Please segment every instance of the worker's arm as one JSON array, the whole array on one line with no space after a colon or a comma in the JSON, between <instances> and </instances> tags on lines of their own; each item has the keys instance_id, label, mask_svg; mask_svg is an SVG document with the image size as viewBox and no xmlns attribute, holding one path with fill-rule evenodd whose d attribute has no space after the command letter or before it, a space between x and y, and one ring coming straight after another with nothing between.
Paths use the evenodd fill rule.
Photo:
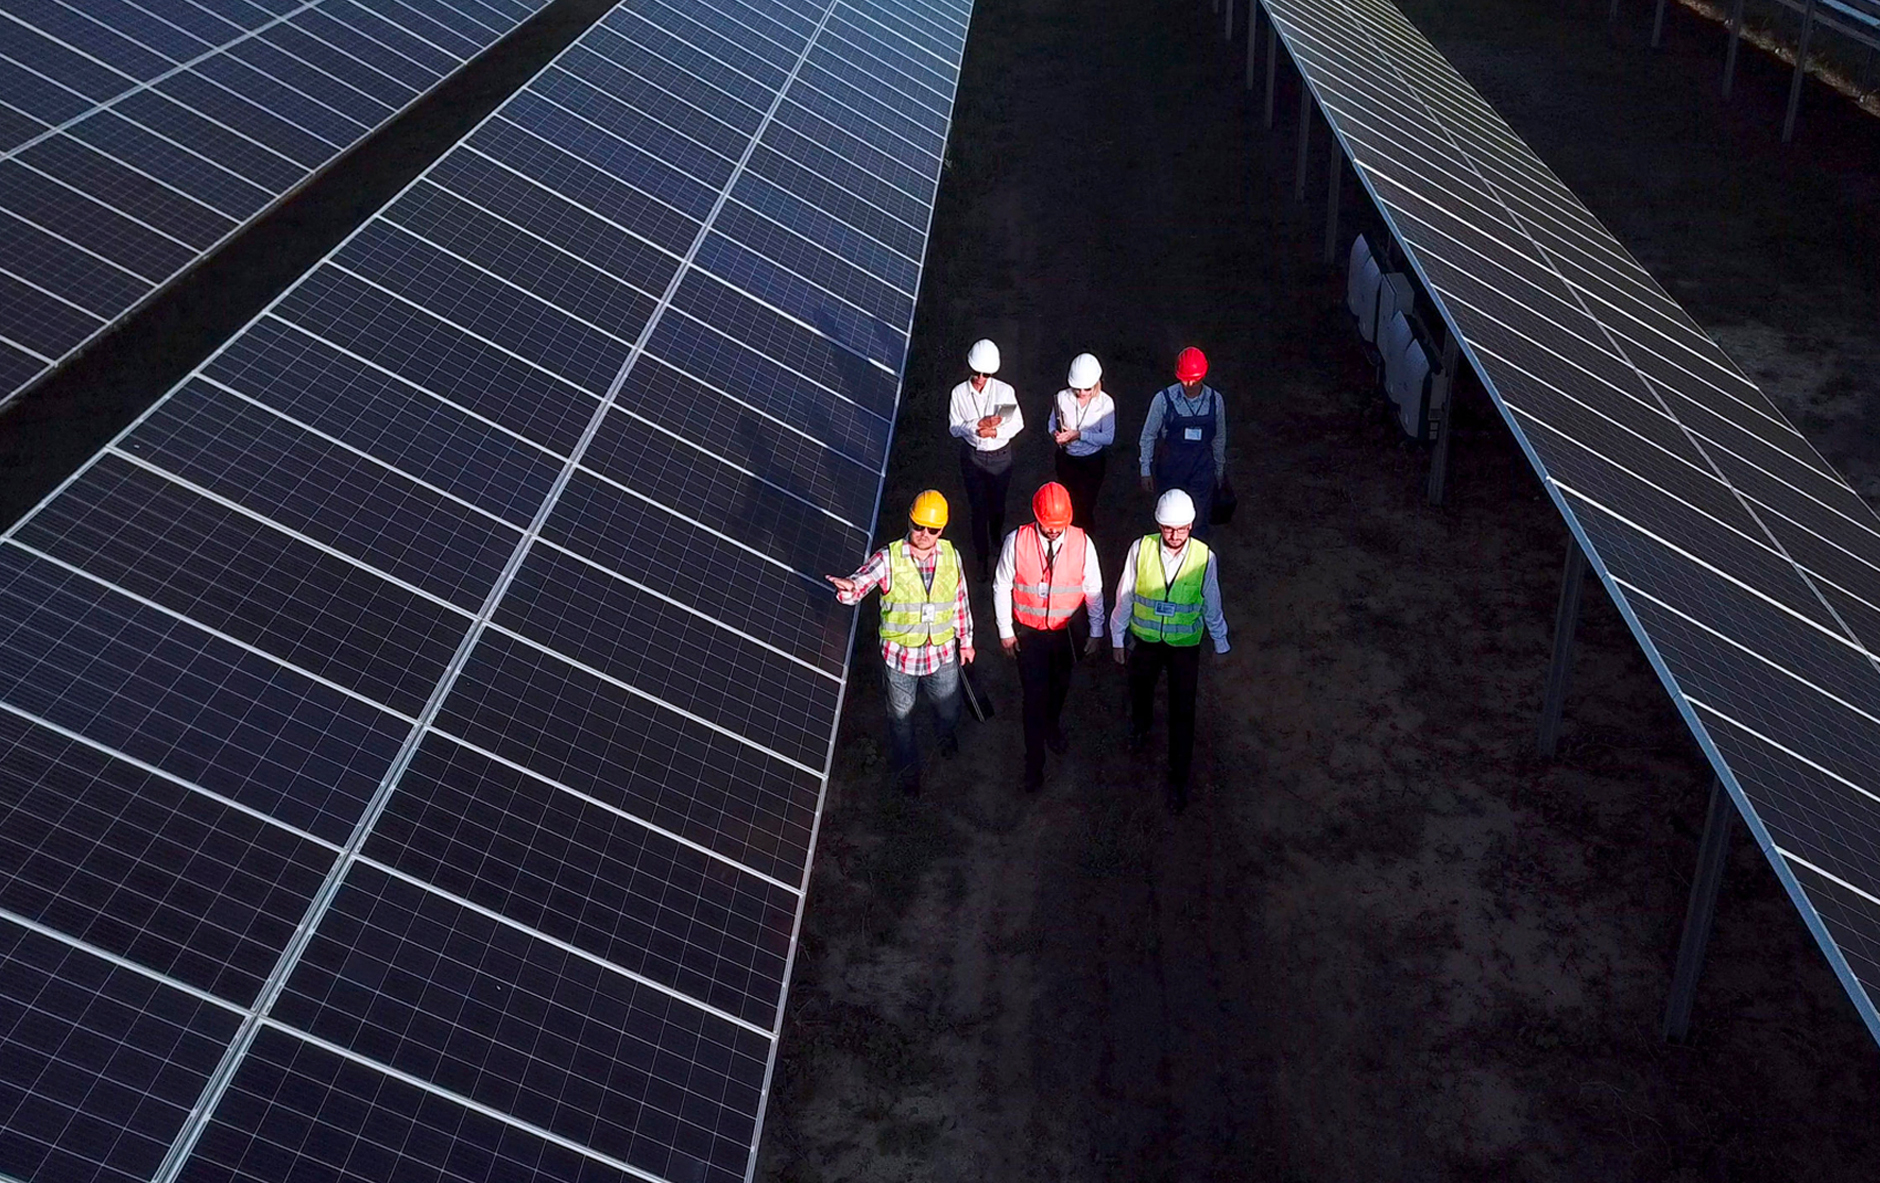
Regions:
<instances>
[{"instance_id":1,"label":"worker's arm","mask_svg":"<svg viewBox=\"0 0 1880 1183\"><path fill-rule=\"evenodd\" d=\"M1009 652L1012 646L1006 643L1015 639L1013 619L1012 590L1015 577L1015 548L1016 531L1005 535L992 578L992 591L997 631L1002 644Z\"/></svg>"},{"instance_id":2,"label":"worker's arm","mask_svg":"<svg viewBox=\"0 0 1880 1183\"><path fill-rule=\"evenodd\" d=\"M955 617L954 622L960 653L960 659L965 664L972 664L975 654L973 624L967 581L963 576L956 583Z\"/></svg>"},{"instance_id":3,"label":"worker's arm","mask_svg":"<svg viewBox=\"0 0 1880 1183\"><path fill-rule=\"evenodd\" d=\"M1101 413L1085 424L1079 430L1079 440L1100 447L1107 447L1114 443L1115 435L1115 402L1106 395L1095 396L1103 401L1103 409Z\"/></svg>"},{"instance_id":4,"label":"worker's arm","mask_svg":"<svg viewBox=\"0 0 1880 1183\"><path fill-rule=\"evenodd\" d=\"M1224 617L1218 580L1218 557L1210 550L1204 576L1203 593L1203 619L1217 653L1223 654L1229 651L1227 627Z\"/></svg>"},{"instance_id":5,"label":"worker's arm","mask_svg":"<svg viewBox=\"0 0 1880 1183\"><path fill-rule=\"evenodd\" d=\"M1166 400L1159 391L1152 399L1139 440L1139 453L1140 475L1144 477L1150 476L1157 442L1162 432L1164 411Z\"/></svg>"},{"instance_id":6,"label":"worker's arm","mask_svg":"<svg viewBox=\"0 0 1880 1183\"><path fill-rule=\"evenodd\" d=\"M1094 641L1103 634L1105 626L1102 579L1097 549L1094 542L1086 540L1083 588L1090 640Z\"/></svg>"},{"instance_id":7,"label":"worker's arm","mask_svg":"<svg viewBox=\"0 0 1880 1183\"><path fill-rule=\"evenodd\" d=\"M824 576L833 585L839 602L845 605L855 605L870 591L887 586L890 567L888 558L889 548L883 548L871 556L864 566L848 577Z\"/></svg>"},{"instance_id":8,"label":"worker's arm","mask_svg":"<svg viewBox=\"0 0 1880 1183\"><path fill-rule=\"evenodd\" d=\"M963 382L955 386L951 392L949 404L949 434L960 439L971 439L976 435L979 416L973 391L969 383Z\"/></svg>"},{"instance_id":9,"label":"worker's arm","mask_svg":"<svg viewBox=\"0 0 1880 1183\"><path fill-rule=\"evenodd\" d=\"M1110 639L1113 647L1120 655L1124 641L1124 631L1128 624L1133 608L1135 575L1139 549L1143 542L1140 538L1130 545L1124 559L1110 616Z\"/></svg>"},{"instance_id":10,"label":"worker's arm","mask_svg":"<svg viewBox=\"0 0 1880 1183\"><path fill-rule=\"evenodd\" d=\"M1212 443L1212 449L1217 485L1224 483L1226 478L1227 416L1226 402L1219 392L1215 390L1213 399L1215 414L1215 431Z\"/></svg>"}]
</instances>

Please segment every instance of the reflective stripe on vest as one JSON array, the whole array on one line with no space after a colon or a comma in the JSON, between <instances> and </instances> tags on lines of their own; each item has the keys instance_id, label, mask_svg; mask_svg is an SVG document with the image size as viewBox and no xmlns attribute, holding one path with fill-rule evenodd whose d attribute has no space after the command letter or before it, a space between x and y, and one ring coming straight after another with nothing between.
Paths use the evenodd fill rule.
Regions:
<instances>
[{"instance_id":1,"label":"reflective stripe on vest","mask_svg":"<svg viewBox=\"0 0 1880 1183\"><path fill-rule=\"evenodd\" d=\"M880 638L908 648L950 644L955 638L955 613L962 572L956 549L944 539L939 542L931 590L926 586L905 542L897 542L889 548L890 579L881 600Z\"/></svg>"},{"instance_id":2,"label":"reflective stripe on vest","mask_svg":"<svg viewBox=\"0 0 1880 1183\"><path fill-rule=\"evenodd\" d=\"M1161 559L1159 535L1150 535L1139 542L1130 631L1140 639L1178 646L1194 646L1200 643L1203 626L1202 613L1204 583L1209 552L1207 546L1191 538L1185 546L1181 563L1172 586L1166 582Z\"/></svg>"},{"instance_id":3,"label":"reflective stripe on vest","mask_svg":"<svg viewBox=\"0 0 1880 1183\"><path fill-rule=\"evenodd\" d=\"M1048 573L1044 554L1045 540L1034 523L1018 529L1014 542L1015 575L1012 590L1014 618L1017 623L1036 629L1062 629L1067 627L1075 613L1084 603L1083 583L1088 540L1083 531L1075 526L1067 527L1058 544L1057 553Z\"/></svg>"}]
</instances>

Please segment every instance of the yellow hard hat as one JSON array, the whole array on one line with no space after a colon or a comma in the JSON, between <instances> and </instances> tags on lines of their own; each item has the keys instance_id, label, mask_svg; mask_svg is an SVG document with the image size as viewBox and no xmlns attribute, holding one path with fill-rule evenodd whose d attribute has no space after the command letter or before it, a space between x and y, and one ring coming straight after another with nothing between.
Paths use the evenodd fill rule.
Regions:
<instances>
[{"instance_id":1,"label":"yellow hard hat","mask_svg":"<svg viewBox=\"0 0 1880 1183\"><path fill-rule=\"evenodd\" d=\"M936 490L929 489L918 494L914 500L910 512L910 520L918 525L934 529L944 528L948 521L948 505L943 495Z\"/></svg>"}]
</instances>

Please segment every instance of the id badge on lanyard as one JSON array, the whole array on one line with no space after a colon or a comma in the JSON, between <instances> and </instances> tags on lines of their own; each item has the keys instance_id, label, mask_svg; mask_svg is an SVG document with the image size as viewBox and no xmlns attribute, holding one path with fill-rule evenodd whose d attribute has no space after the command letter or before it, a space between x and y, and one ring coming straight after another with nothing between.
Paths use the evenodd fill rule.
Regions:
<instances>
[{"instance_id":1,"label":"id badge on lanyard","mask_svg":"<svg viewBox=\"0 0 1880 1183\"><path fill-rule=\"evenodd\" d=\"M921 624L933 624L937 619L938 605L929 602L921 604Z\"/></svg>"},{"instance_id":2,"label":"id badge on lanyard","mask_svg":"<svg viewBox=\"0 0 1880 1183\"><path fill-rule=\"evenodd\" d=\"M1184 440L1190 442L1198 442L1202 439L1203 429L1191 427L1184 429L1183 434Z\"/></svg>"}]
</instances>

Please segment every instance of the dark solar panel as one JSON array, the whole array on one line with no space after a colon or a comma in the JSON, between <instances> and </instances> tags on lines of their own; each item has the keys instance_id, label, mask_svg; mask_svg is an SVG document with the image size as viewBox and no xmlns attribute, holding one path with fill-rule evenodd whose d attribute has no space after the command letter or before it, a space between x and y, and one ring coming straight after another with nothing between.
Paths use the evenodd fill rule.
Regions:
<instances>
[{"instance_id":1,"label":"dark solar panel","mask_svg":"<svg viewBox=\"0 0 1880 1183\"><path fill-rule=\"evenodd\" d=\"M1880 808L1880 522L1786 419L1388 0L1262 0L1352 163L1431 293L1873 1032L1880 1036Z\"/></svg>"},{"instance_id":2,"label":"dark solar panel","mask_svg":"<svg viewBox=\"0 0 1880 1183\"><path fill-rule=\"evenodd\" d=\"M20 945L18 996L48 992L42 1030L0 1032L3 1173L26 1177L235 1180L742 1179L751 1170L854 625L820 577L857 560L871 535L966 13L950 5L633 0L613 11L0 541L0 938ZM45 1031L89 1049L65 1076L37 1076ZM479 8L419 3L435 46ZM850 63L812 90L807 63L827 48ZM326 16L371 30L357 4L327 2ZM175 242L126 221L125 249Z\"/></svg>"},{"instance_id":3,"label":"dark solar panel","mask_svg":"<svg viewBox=\"0 0 1880 1183\"><path fill-rule=\"evenodd\" d=\"M543 7L548 0L314 0L310 3L202 4L181 0L8 1L0 21L0 405L64 361L258 215Z\"/></svg>"}]
</instances>

